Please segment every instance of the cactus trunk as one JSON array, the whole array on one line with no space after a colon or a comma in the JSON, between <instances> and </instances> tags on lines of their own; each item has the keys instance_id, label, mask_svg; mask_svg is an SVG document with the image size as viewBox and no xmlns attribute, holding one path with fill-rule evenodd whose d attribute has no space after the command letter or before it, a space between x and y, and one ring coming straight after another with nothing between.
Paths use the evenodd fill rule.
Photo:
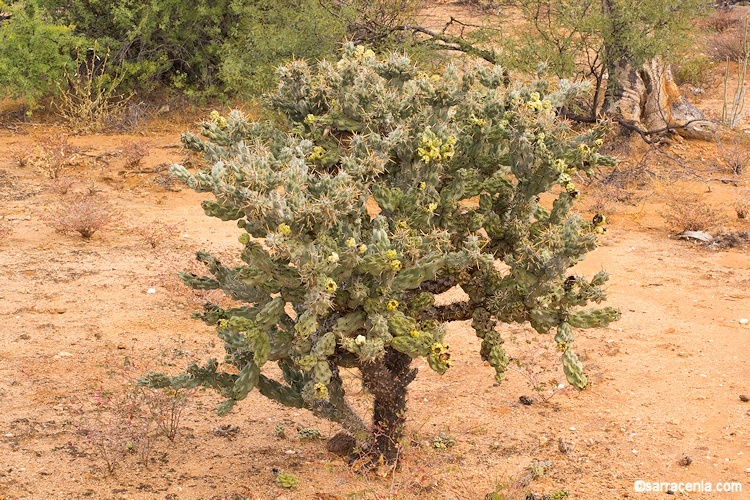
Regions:
<instances>
[{"instance_id":1,"label":"cactus trunk","mask_svg":"<svg viewBox=\"0 0 750 500\"><path fill-rule=\"evenodd\" d=\"M417 375L417 369L410 369L411 357L388 347L381 362L363 364L360 369L362 374L364 387L375 397L373 416L373 444L371 456L374 462L382 460L390 464L395 463L398 457L401 438L404 430L406 405L407 388Z\"/></svg>"}]
</instances>

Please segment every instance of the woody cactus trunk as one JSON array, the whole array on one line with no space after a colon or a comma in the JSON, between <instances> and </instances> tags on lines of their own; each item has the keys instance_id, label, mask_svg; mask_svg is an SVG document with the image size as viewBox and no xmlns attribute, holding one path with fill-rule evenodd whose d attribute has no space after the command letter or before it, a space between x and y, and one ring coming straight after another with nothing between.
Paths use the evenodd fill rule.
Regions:
<instances>
[{"instance_id":1,"label":"woody cactus trunk","mask_svg":"<svg viewBox=\"0 0 750 500\"><path fill-rule=\"evenodd\" d=\"M227 400L217 410L224 415L253 389L286 406L307 409L344 427L374 459L395 462L405 421L407 387L417 374L411 360L423 356L432 370L443 374L453 362L443 326L448 321L469 319L481 342L480 356L494 368L496 380L502 381L508 362L497 322L529 322L539 332L554 335L568 382L581 389L588 383L573 348L573 328L603 327L620 316L613 308L580 309L590 303L603 301L604 271L590 278L569 275L569 269L595 247L598 225L569 212L578 193L571 177L612 161L597 153L604 131L601 126L577 135L554 112L578 89L566 85L552 91L541 81L528 88L508 85L500 67L480 67L461 73L449 66L442 75L423 75L405 56L393 54L382 60L368 50L348 44L338 63L294 61L278 70L278 88L265 99L268 107L286 117L286 124L250 122L237 110L224 117L215 112L202 126L202 138L186 132L181 139L188 148L203 153L211 167L193 174L175 164L171 171L192 189L216 195L202 204L207 215L238 223L243 265L228 267L207 253L197 254L210 275L180 274L186 284L197 289L219 289L244 305L226 310L209 303L197 317L215 327L227 350L223 362L211 359L203 366L192 364L179 376L151 373L141 381L152 386L206 386L218 390ZM364 386L374 397L374 418L370 426L349 407L339 368L359 368ZM459 284L470 297L467 301L438 307L434 297ZM277 364L283 376L275 378L264 371L269 361ZM547 207L539 202L543 193L551 193Z\"/></svg>"}]
</instances>

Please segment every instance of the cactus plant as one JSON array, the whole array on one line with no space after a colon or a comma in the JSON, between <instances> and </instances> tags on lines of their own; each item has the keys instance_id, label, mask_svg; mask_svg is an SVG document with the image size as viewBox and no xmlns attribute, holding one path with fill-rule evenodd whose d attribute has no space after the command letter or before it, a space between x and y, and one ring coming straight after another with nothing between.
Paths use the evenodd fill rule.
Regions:
<instances>
[{"instance_id":1,"label":"cactus plant","mask_svg":"<svg viewBox=\"0 0 750 500\"><path fill-rule=\"evenodd\" d=\"M576 88L552 91L543 80L528 87L508 84L501 67L479 67L461 74L451 66L440 75L424 75L402 54L382 58L350 43L337 63L295 61L278 69L278 89L266 98L267 107L284 115L288 126L250 121L237 110L224 117L216 114L202 126L202 137L187 132L182 138L185 146L203 153L210 168L193 173L178 164L172 167L173 174L196 191L213 193L216 199L202 203L207 215L238 223L242 265L229 267L204 252L197 254L209 275L181 274L182 281L195 288L220 290L246 305L226 310L210 304L196 317L215 327L227 350L224 360L190 365L183 375L148 374L142 382L154 386L208 386L220 392L227 400L217 409L224 414L253 389L286 406L305 409L337 423L361 440L358 449L369 450L375 460L395 461L405 421L407 386L417 376L411 360L423 356L434 371L442 374L453 364L443 323L467 318L482 341L480 354L502 380L509 361L497 322L528 322L540 333L554 332L568 380L579 389L587 385L581 364L573 351L573 328L602 327L620 316L613 308L581 310L590 302L601 303L606 272L590 278L569 276L569 269L596 246L596 226L569 212L578 194L572 178L614 160L597 152L606 129L601 125L579 134L554 115ZM372 425L368 425L348 404L339 369L359 368L364 386L374 396ZM467 292L469 301L437 307L433 297L458 284ZM282 370L280 380L264 373L264 365L273 362ZM542 193L551 193L555 200L546 207L539 202Z\"/></svg>"}]
</instances>

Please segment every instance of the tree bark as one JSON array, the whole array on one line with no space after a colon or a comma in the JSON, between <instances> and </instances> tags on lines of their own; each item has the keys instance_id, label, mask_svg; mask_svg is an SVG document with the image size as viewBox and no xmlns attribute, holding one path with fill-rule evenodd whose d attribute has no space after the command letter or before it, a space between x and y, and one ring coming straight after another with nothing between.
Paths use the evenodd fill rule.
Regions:
<instances>
[{"instance_id":1,"label":"tree bark","mask_svg":"<svg viewBox=\"0 0 750 500\"><path fill-rule=\"evenodd\" d=\"M644 134L675 133L687 138L713 140L716 125L705 118L702 112L696 108L682 96L678 87L675 83L669 66L659 58L653 58L638 68L628 60L622 60L610 70L608 90L609 95L603 111L615 121Z\"/></svg>"}]
</instances>

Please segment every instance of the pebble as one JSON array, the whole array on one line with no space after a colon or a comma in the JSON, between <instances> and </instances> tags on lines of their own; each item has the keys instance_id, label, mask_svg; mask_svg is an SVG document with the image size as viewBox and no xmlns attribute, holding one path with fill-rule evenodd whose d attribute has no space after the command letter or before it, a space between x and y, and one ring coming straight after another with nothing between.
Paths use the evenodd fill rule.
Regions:
<instances>
[{"instance_id":1,"label":"pebble","mask_svg":"<svg viewBox=\"0 0 750 500\"><path fill-rule=\"evenodd\" d=\"M68 352L62 351L53 357L54 359L58 359L66 357L73 357L73 354L72 354Z\"/></svg>"},{"instance_id":2,"label":"pebble","mask_svg":"<svg viewBox=\"0 0 750 500\"><path fill-rule=\"evenodd\" d=\"M747 319L749 318L741 318L739 321L739 323L745 325L743 324L748 324L748 322L750 322L750 320Z\"/></svg>"},{"instance_id":3,"label":"pebble","mask_svg":"<svg viewBox=\"0 0 750 500\"><path fill-rule=\"evenodd\" d=\"M147 294L154 294L156 293L156 289L154 288L150 288L147 290Z\"/></svg>"},{"instance_id":4,"label":"pebble","mask_svg":"<svg viewBox=\"0 0 750 500\"><path fill-rule=\"evenodd\" d=\"M543 436L539 436L539 445L543 447L544 446L549 442L549 439L547 437Z\"/></svg>"}]
</instances>

